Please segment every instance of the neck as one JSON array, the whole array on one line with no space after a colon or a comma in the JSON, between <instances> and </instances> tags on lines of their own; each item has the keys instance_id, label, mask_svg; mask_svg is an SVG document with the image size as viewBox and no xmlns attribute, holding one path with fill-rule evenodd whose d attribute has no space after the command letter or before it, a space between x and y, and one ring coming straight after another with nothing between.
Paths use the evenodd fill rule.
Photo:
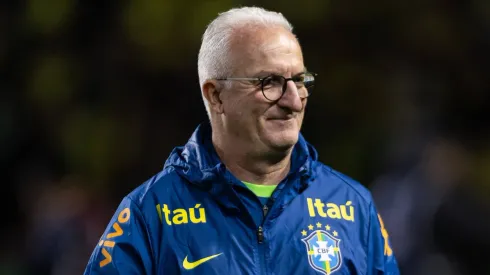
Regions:
<instances>
[{"instance_id":1,"label":"neck","mask_svg":"<svg viewBox=\"0 0 490 275\"><path fill-rule=\"evenodd\" d=\"M213 133L213 144L218 155L227 168L234 176L240 180L257 184L276 185L280 183L287 175L290 169L291 156L292 152L292 147L286 151L276 152L270 152L259 154L254 154L240 149L247 147L242 147L235 144L229 144L219 139Z\"/></svg>"}]
</instances>

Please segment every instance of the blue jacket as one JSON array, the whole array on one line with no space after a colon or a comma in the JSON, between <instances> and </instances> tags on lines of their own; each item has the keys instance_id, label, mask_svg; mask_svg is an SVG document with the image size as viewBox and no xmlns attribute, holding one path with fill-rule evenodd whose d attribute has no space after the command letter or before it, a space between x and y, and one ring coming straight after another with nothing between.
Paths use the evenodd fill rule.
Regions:
<instances>
[{"instance_id":1,"label":"blue jacket","mask_svg":"<svg viewBox=\"0 0 490 275\"><path fill-rule=\"evenodd\" d=\"M314 148L306 142L301 135L293 150L291 168L287 177L281 182L265 205L241 182L232 175L220 161L212 145L210 127L205 124L199 126L185 146L175 148L167 160L162 171L155 175L124 198L94 250L85 271L85 275L111 274L277 274L399 274L397 264L388 240L388 235L378 214L369 191L355 181L319 162Z\"/></svg>"}]
</instances>

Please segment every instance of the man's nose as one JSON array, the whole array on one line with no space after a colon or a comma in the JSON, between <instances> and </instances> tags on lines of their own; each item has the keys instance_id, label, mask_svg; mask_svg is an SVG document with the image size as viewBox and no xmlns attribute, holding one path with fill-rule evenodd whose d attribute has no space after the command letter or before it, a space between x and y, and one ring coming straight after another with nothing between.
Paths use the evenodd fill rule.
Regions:
<instances>
[{"instance_id":1,"label":"man's nose","mask_svg":"<svg viewBox=\"0 0 490 275\"><path fill-rule=\"evenodd\" d=\"M276 103L278 104L282 107L291 109L291 111L295 112L299 112L303 109L303 104L299 95L298 90L295 83L291 80L285 83L285 89L283 94L279 101Z\"/></svg>"}]
</instances>

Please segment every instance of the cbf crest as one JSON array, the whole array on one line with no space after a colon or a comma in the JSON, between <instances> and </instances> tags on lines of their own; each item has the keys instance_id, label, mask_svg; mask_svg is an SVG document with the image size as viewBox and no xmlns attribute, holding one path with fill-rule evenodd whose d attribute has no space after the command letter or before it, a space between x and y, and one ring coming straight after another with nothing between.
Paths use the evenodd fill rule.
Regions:
<instances>
[{"instance_id":1,"label":"cbf crest","mask_svg":"<svg viewBox=\"0 0 490 275\"><path fill-rule=\"evenodd\" d=\"M338 232L334 230L332 232L329 225L322 227L321 223L317 223L316 226L317 230L313 230L314 226L310 224L308 227L309 231L313 231L308 235L308 231L304 230L300 233L306 238L301 239L305 245L309 263L312 268L323 274L329 275L340 269L342 262L342 258L340 248L340 240L338 237Z\"/></svg>"}]
</instances>

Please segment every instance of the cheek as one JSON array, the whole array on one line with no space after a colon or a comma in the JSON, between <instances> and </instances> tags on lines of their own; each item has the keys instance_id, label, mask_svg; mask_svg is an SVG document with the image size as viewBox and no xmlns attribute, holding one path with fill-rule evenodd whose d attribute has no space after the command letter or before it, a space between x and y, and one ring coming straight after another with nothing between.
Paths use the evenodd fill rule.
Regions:
<instances>
[{"instance_id":1,"label":"cheek","mask_svg":"<svg viewBox=\"0 0 490 275\"><path fill-rule=\"evenodd\" d=\"M241 120L245 120L250 121L255 120L264 113L267 109L269 105L265 100L260 92L247 92L243 91L241 97L227 98L227 100L224 107L227 112L234 117L241 117Z\"/></svg>"},{"instance_id":2,"label":"cheek","mask_svg":"<svg viewBox=\"0 0 490 275\"><path fill-rule=\"evenodd\" d=\"M245 97L240 98L236 97L234 98L227 98L227 100L223 102L224 104L224 108L225 114L228 119L231 123L239 124L243 124L243 121L249 120L249 118L251 115L250 105Z\"/></svg>"},{"instance_id":3,"label":"cheek","mask_svg":"<svg viewBox=\"0 0 490 275\"><path fill-rule=\"evenodd\" d=\"M229 116L234 116L238 113L240 109L239 106L240 106L239 101L233 100L228 100L223 102L224 106L224 110L226 115Z\"/></svg>"},{"instance_id":4,"label":"cheek","mask_svg":"<svg viewBox=\"0 0 490 275\"><path fill-rule=\"evenodd\" d=\"M240 111L240 107L242 99L233 91L226 91L222 99L223 108L226 116L233 116L238 112Z\"/></svg>"}]
</instances>

